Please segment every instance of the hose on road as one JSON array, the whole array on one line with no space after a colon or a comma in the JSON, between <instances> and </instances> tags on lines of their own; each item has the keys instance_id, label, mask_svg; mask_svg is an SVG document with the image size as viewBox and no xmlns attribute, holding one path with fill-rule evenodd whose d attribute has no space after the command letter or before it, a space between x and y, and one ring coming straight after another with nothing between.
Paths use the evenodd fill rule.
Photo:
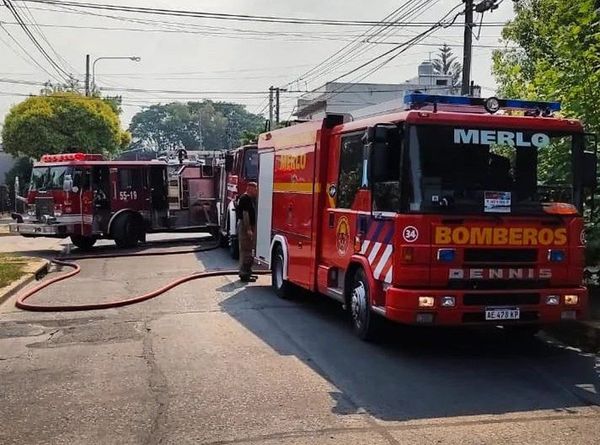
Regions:
<instances>
[{"instance_id":1,"label":"hose on road","mask_svg":"<svg viewBox=\"0 0 600 445\"><path fill-rule=\"evenodd\" d=\"M72 271L47 280L19 295L15 304L17 308L28 311L43 312L60 312L79 311L102 310L136 304L156 297L184 283L194 280L213 277L233 275L237 275L239 271L222 269L209 270L184 276L173 281L160 288L135 297L101 303L70 305L46 305L24 302L43 289L53 284L70 278L80 273L82 267L71 261L87 259L99 259L144 256L158 256L200 252L204 252L217 249L218 245L214 246L205 247L183 250L171 251L124 253L92 255L82 255L68 258L70 262L63 258L56 258L50 261L55 264L72 268ZM263 270L254 272L255 275L265 275L271 272Z\"/></svg>"}]
</instances>

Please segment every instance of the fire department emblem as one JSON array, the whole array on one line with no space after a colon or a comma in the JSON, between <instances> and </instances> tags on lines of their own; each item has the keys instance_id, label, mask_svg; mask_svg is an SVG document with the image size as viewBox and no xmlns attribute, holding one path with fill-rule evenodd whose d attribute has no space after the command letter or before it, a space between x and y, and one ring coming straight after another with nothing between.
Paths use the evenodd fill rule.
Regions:
<instances>
[{"instance_id":1,"label":"fire department emblem","mask_svg":"<svg viewBox=\"0 0 600 445\"><path fill-rule=\"evenodd\" d=\"M339 220L337 225L336 234L336 246L339 254L342 256L346 254L348 248L350 236L350 226L347 217L343 216Z\"/></svg>"}]
</instances>

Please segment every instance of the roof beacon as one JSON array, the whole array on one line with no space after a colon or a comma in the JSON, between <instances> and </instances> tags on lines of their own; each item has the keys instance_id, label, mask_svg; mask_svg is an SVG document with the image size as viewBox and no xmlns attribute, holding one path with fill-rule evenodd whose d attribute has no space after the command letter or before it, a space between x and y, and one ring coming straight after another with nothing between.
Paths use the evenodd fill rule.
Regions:
<instances>
[{"instance_id":1,"label":"roof beacon","mask_svg":"<svg viewBox=\"0 0 600 445\"><path fill-rule=\"evenodd\" d=\"M556 102L531 101L507 99L500 99L495 97L491 97L487 99L462 96L454 96L436 95L417 93L405 94L404 101L406 109L420 109L429 106L433 106L436 110L438 105L446 105L445 109L452 109L452 111L459 107L464 107L464 111L473 112L478 109L493 114L501 110L519 110L524 111L526 115L550 117L555 112L559 112L561 109L560 103Z\"/></svg>"}]
</instances>

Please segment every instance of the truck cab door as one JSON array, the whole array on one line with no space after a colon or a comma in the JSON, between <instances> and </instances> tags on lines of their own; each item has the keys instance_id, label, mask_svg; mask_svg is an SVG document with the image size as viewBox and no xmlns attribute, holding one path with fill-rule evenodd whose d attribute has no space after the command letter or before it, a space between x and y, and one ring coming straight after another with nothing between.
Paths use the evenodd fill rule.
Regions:
<instances>
[{"instance_id":1,"label":"truck cab door","mask_svg":"<svg viewBox=\"0 0 600 445\"><path fill-rule=\"evenodd\" d=\"M152 227L166 227L169 207L168 198L168 183L166 167L161 165L150 166L149 173L150 201L150 205L152 216Z\"/></svg>"}]
</instances>

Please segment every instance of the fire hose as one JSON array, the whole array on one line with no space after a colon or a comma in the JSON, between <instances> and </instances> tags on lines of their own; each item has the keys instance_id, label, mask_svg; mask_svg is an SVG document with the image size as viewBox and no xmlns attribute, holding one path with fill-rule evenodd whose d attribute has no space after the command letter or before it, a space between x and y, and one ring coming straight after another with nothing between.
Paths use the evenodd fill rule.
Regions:
<instances>
[{"instance_id":1,"label":"fire hose","mask_svg":"<svg viewBox=\"0 0 600 445\"><path fill-rule=\"evenodd\" d=\"M160 288L132 298L109 301L110 302L72 305L46 305L24 302L45 288L59 282L70 278L80 273L81 267L73 261L87 259L128 257L145 256L158 256L202 252L218 249L218 244L211 246L184 250L155 252L105 254L95 255L85 255L69 257L67 262L65 258L55 258L50 261L54 264L69 267L71 271L47 280L19 295L15 304L16 307L23 310L39 312L59 312L80 311L101 310L120 307L139 303L156 297L184 283L194 280L222 276L236 275L240 272L236 270L216 269L199 272L180 277ZM262 270L253 272L257 275L265 275L271 272Z\"/></svg>"}]
</instances>

